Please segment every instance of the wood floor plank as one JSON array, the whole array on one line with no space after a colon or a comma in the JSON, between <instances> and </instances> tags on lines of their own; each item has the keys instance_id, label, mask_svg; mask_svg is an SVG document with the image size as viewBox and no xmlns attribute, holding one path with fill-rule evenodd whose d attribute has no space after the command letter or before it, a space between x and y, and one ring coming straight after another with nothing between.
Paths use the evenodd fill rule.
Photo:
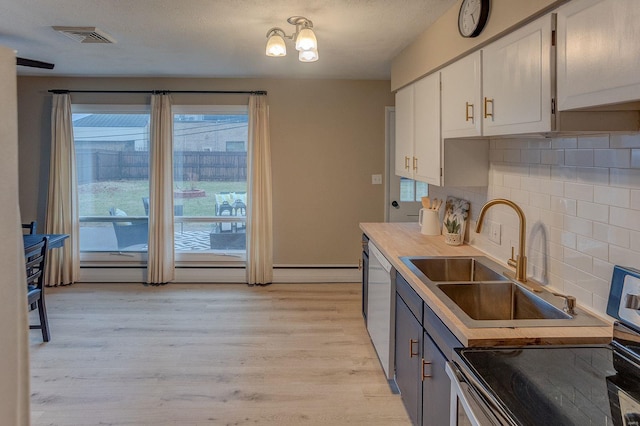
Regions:
<instances>
[{"instance_id":1,"label":"wood floor plank","mask_svg":"<svg viewBox=\"0 0 640 426\"><path fill-rule=\"evenodd\" d=\"M284 284L265 287L249 287L242 285L180 284L149 288L138 284L80 284L69 287L48 289L47 300L52 340L43 344L37 330L30 332L32 425L118 425L410 425L399 395L392 394L382 372L360 314L360 285L351 284Z\"/></svg>"}]
</instances>

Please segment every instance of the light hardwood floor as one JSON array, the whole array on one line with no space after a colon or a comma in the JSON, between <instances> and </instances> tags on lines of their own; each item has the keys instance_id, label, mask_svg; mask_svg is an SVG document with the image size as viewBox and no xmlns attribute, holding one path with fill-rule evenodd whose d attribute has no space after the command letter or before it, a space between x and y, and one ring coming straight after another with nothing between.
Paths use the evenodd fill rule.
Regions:
<instances>
[{"instance_id":1,"label":"light hardwood floor","mask_svg":"<svg viewBox=\"0 0 640 426\"><path fill-rule=\"evenodd\" d=\"M264 287L211 284L176 284L160 287L148 287L138 284L77 284L70 287L48 289L46 297L52 337L50 343L42 343L40 330L30 330L32 425L39 425L357 425L410 425L399 396L391 393L378 362L360 314L360 284L283 284Z\"/></svg>"}]
</instances>

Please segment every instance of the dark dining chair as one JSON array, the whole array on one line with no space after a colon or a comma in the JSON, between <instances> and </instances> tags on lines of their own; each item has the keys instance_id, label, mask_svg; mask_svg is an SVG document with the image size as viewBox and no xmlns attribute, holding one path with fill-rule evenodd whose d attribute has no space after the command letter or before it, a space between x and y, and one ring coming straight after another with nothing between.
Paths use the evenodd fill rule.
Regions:
<instances>
[{"instance_id":1,"label":"dark dining chair","mask_svg":"<svg viewBox=\"0 0 640 426\"><path fill-rule=\"evenodd\" d=\"M25 249L26 282L27 286L28 305L37 307L40 321L40 325L30 325L30 329L41 329L44 343L50 341L50 335L46 311L44 288L44 284L48 237L44 237L40 242Z\"/></svg>"},{"instance_id":2,"label":"dark dining chair","mask_svg":"<svg viewBox=\"0 0 640 426\"><path fill-rule=\"evenodd\" d=\"M24 230L28 230L28 233L31 234L36 234L37 232L37 223L36 221L32 221L32 222L26 224L22 224L22 229Z\"/></svg>"}]
</instances>

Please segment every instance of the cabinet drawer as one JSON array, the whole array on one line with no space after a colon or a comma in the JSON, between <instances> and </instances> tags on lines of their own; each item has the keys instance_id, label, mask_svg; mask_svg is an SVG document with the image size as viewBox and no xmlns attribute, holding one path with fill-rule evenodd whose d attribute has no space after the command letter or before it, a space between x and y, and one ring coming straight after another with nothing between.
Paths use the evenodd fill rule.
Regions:
<instances>
[{"instance_id":1,"label":"cabinet drawer","mask_svg":"<svg viewBox=\"0 0 640 426\"><path fill-rule=\"evenodd\" d=\"M423 327L434 341L439 349L447 358L450 362L453 348L464 347L453 334L433 311L429 307L426 303L423 303L424 307Z\"/></svg>"},{"instance_id":2,"label":"cabinet drawer","mask_svg":"<svg viewBox=\"0 0 640 426\"><path fill-rule=\"evenodd\" d=\"M419 295L415 292L404 278L398 273L396 273L396 293L400 296L407 306L411 311L418 321L422 321L423 315L423 302Z\"/></svg>"}]
</instances>

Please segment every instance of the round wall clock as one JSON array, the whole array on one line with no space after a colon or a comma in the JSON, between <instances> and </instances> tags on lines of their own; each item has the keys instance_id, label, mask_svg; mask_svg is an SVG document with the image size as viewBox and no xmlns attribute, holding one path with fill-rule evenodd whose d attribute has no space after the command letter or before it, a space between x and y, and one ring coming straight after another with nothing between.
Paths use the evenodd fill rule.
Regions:
<instances>
[{"instance_id":1,"label":"round wall clock","mask_svg":"<svg viewBox=\"0 0 640 426\"><path fill-rule=\"evenodd\" d=\"M490 0L463 0L460 8L458 22L458 27L460 34L464 37L476 37L482 32L488 20L490 5Z\"/></svg>"}]
</instances>

